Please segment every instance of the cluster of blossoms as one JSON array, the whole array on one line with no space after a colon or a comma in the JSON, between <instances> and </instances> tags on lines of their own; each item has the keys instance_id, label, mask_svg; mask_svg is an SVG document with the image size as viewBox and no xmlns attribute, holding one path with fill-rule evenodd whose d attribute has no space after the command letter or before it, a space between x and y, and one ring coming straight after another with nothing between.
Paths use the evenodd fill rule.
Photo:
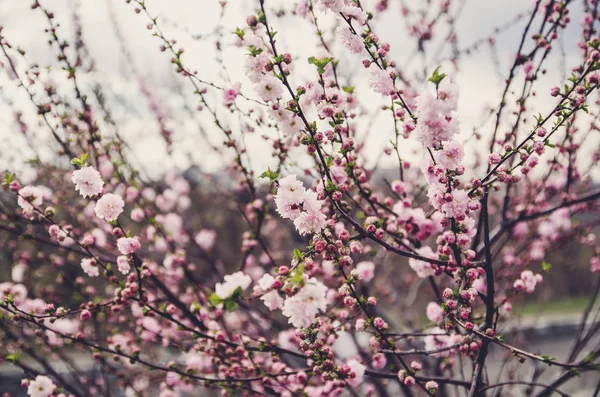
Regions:
<instances>
[{"instance_id":1,"label":"cluster of blossoms","mask_svg":"<svg viewBox=\"0 0 600 397\"><path fill-rule=\"evenodd\" d=\"M32 381L28 382L28 384L24 384L27 388L28 396L35 397L48 397L53 394L53 392L56 388L56 386L48 376L39 375Z\"/></svg>"},{"instance_id":2,"label":"cluster of blossoms","mask_svg":"<svg viewBox=\"0 0 600 397\"><path fill-rule=\"evenodd\" d=\"M293 174L279 180L277 193L274 198L277 207L277 211L283 218L292 220L298 232L302 235L318 233L325 227L327 218L321 210L322 205L322 201L318 199L318 195L315 191L304 188L302 181L297 180L296 174Z\"/></svg>"}]
</instances>

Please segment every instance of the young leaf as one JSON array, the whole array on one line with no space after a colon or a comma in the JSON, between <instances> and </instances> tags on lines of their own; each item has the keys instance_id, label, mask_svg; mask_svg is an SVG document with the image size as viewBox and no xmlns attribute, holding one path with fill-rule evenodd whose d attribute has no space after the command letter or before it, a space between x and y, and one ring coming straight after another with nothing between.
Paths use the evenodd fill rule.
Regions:
<instances>
[{"instance_id":1,"label":"young leaf","mask_svg":"<svg viewBox=\"0 0 600 397\"><path fill-rule=\"evenodd\" d=\"M308 58L308 63L311 64L315 65L317 68L318 73L321 75L325 73L325 68L329 63L333 61L333 58L328 57L320 59L317 58L313 56L312 56Z\"/></svg>"},{"instance_id":2,"label":"young leaf","mask_svg":"<svg viewBox=\"0 0 600 397\"><path fill-rule=\"evenodd\" d=\"M20 358L22 353L21 350L18 350L15 354L11 354L6 356L5 358L6 360L14 363L18 362Z\"/></svg>"},{"instance_id":3,"label":"young leaf","mask_svg":"<svg viewBox=\"0 0 600 397\"><path fill-rule=\"evenodd\" d=\"M214 293L212 293L209 298L209 302L214 306L216 306L223 303L223 299Z\"/></svg>"},{"instance_id":4,"label":"young leaf","mask_svg":"<svg viewBox=\"0 0 600 397\"><path fill-rule=\"evenodd\" d=\"M231 300L227 300L224 305L225 309L230 312L231 312L235 311L238 307L238 305L235 301Z\"/></svg>"},{"instance_id":5,"label":"young leaf","mask_svg":"<svg viewBox=\"0 0 600 397\"><path fill-rule=\"evenodd\" d=\"M269 167L267 170L267 171L264 172L258 177L263 178L269 178L271 182L275 181L279 176L280 175L276 172L271 171Z\"/></svg>"},{"instance_id":6,"label":"young leaf","mask_svg":"<svg viewBox=\"0 0 600 397\"><path fill-rule=\"evenodd\" d=\"M443 73L439 73L441 66L438 66L434 71L432 75L428 80L429 81L433 83L438 87L441 82L447 75Z\"/></svg>"},{"instance_id":7,"label":"young leaf","mask_svg":"<svg viewBox=\"0 0 600 397\"><path fill-rule=\"evenodd\" d=\"M3 184L8 185L11 183L12 183L16 176L16 174L7 172L6 171L4 179Z\"/></svg>"},{"instance_id":8,"label":"young leaf","mask_svg":"<svg viewBox=\"0 0 600 397\"><path fill-rule=\"evenodd\" d=\"M73 158L70 163L80 168L86 166L87 164L88 153L84 153L78 158Z\"/></svg>"},{"instance_id":9,"label":"young leaf","mask_svg":"<svg viewBox=\"0 0 600 397\"><path fill-rule=\"evenodd\" d=\"M550 273L552 266L550 263L544 260L542 263L542 268L544 272Z\"/></svg>"}]
</instances>

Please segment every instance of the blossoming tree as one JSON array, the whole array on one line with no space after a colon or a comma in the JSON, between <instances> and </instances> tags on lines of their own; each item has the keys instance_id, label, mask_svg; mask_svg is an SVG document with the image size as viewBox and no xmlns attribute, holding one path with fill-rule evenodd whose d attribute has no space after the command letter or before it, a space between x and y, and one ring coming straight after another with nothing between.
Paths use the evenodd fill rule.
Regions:
<instances>
[{"instance_id":1,"label":"blossoming tree","mask_svg":"<svg viewBox=\"0 0 600 397\"><path fill-rule=\"evenodd\" d=\"M87 47L78 13L73 13L74 41L45 1L35 1L30 12L43 15L50 47L57 58L61 79L29 59L16 38L0 30L3 74L38 114L25 120L14 104L15 122L33 158L28 169L13 166L6 170L0 208L0 249L10 254L13 262L0 281L0 355L23 371L22 387L29 396L104 396L265 395L273 396L392 395L484 396L489 395L565 395L561 387L598 368L597 323L590 323L599 289L600 255L594 232L600 210L598 125L600 69L599 5L596 0L536 0L523 15L467 48L459 46L455 29L466 0L390 1L329 0L252 1L250 14L236 21L222 17L211 34L196 38L216 44L203 62L245 74L241 80L207 79L185 56L168 21L154 15L151 1L129 0L120 5L146 26L177 72L181 89L186 115L168 111L129 61L169 156L176 157L178 133L173 120L184 117L199 124L194 146L223 160L226 178L202 172L195 179L180 170L162 169L161 179L148 177L133 159L137 154L118 118L119 103L108 101L110 88L93 82L94 62ZM557 359L504 339L513 304L554 276L550 269L554 253L568 242L590 250L589 275L597 285L567 358ZM481 47L491 46L502 29L518 33L508 71L500 70L503 89L473 132L465 130L459 118L459 88L453 80L465 56L483 56ZM394 60L394 47L383 39L388 18L397 19L393 34L414 46L418 72ZM541 90L541 81L560 46L578 49L564 66L569 74ZM314 37L318 45L307 58L284 39L289 20L300 20L303 35ZM245 57L243 65L222 61L223 45ZM373 163L381 154L394 170L382 177ZM369 142L373 135L384 136L385 147L376 154ZM221 1L221 16L235 14L236 2ZM123 56L131 61L126 39L119 30ZM251 160L266 158L269 166L256 171ZM433 43L453 47L445 60ZM38 156L40 139L53 156ZM416 314L407 315L417 298L423 303ZM528 106L541 98L550 106ZM249 149L247 138L262 144ZM573 13L581 14L581 23L571 20ZM542 369L551 375L540 381ZM374 119L382 121L370 132Z\"/></svg>"}]
</instances>

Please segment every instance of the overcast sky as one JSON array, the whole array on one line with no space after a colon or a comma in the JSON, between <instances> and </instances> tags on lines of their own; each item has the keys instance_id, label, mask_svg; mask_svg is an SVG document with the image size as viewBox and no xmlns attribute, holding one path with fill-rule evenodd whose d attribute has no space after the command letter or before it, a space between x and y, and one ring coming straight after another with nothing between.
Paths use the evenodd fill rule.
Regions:
<instances>
[{"instance_id":1,"label":"overcast sky","mask_svg":"<svg viewBox=\"0 0 600 397\"><path fill-rule=\"evenodd\" d=\"M106 88L121 133L132 145L136 161L153 175L170 166L187 167L193 160L209 171L219 168L222 164L218 156L213 156L198 135L196 125L182 109L182 92L194 105L193 88L174 72L168 56L158 50L160 43L146 28L147 18L134 12L134 6L122 0L41 0L42 4L54 12L61 24L59 35L71 40L73 36L72 11L75 6L82 21L84 37L96 66L96 73L80 77L84 85L90 81L101 82ZM189 69L197 70L202 79L221 83L227 80L242 82L242 92L251 97L257 97L242 71L245 50L233 46L236 37L230 33L237 26L244 26L245 16L255 11L258 1L248 0L230 0L223 19L223 57L225 69L215 62L214 39L196 40L192 36L209 34L218 26L220 7L217 0L146 0L150 13L159 17L158 22L167 36L176 39L185 49L184 62ZM475 127L481 125L486 107L496 106L526 19L522 20L497 37L497 50L502 76L498 75L488 46L484 44L478 52L462 58L457 72L447 63L441 64L460 87L459 113L461 121L461 140L467 140ZM27 50L29 59L42 65L56 65L55 56L48 46L44 29L48 24L39 10L31 10L31 1L0 0L0 25L4 27L3 33L11 43ZM466 0L456 24L459 48L464 48L524 13L531 12L532 2L528 0ZM36 119L25 96L4 74L1 78L0 138L9 138L2 147L0 168L19 169L21 162L33 154L25 148L25 138L15 132L14 118L6 104L8 100L25 113L24 119L31 123ZM423 73L423 59L409 60L414 53L414 44L408 37L400 15L399 0L390 0L390 11L373 22L375 30L383 41L391 44L390 58L398 61L407 77ZM550 86L561 81L566 69L579 63L579 53L576 43L580 28L581 12L575 9L571 15L574 22L564 35L564 46L547 62L548 72L537 84L538 99L528 104L537 113L546 111L556 102L546 94ZM308 56L317 55L315 30L306 22L294 17L285 17L280 20L271 19L278 34L278 47L297 56L292 82L299 82L311 72L305 60ZM168 158L154 122L149 116L148 103L139 93L140 80L145 81L155 94L157 102L173 115L169 124L175 131L175 156ZM350 77L365 103L372 104L371 112L383 103L380 96L371 92L366 86L367 75L360 65L360 58L343 54L337 45L334 53L343 60L342 75ZM363 132L371 130L366 153L370 165L375 165L382 148L393 135L389 116L376 119L373 124L366 120L358 128ZM250 151L261 153L253 156L252 165L258 172L273 162L265 154L264 142L257 136L245 138ZM51 161L51 150L44 149L50 132L43 127L33 129L39 154ZM428 47L428 72L449 54L447 50L438 57L432 55L440 43L435 40ZM266 0L267 11L283 8L290 10L295 2L288 0ZM197 120L205 125L213 143L222 142L221 134L201 115ZM327 28L335 20L333 16L319 13L319 22L327 33L325 39L334 41ZM121 50L122 43L133 54L135 66L129 66ZM59 83L64 79L64 73L56 69L48 77ZM409 7L423 4L423 0L404 0ZM364 0L365 9L374 9L375 0ZM406 148L406 156L412 150L423 152L417 144ZM120 28L125 41L120 43L114 27ZM437 30L438 38L444 38L448 30ZM217 91L212 98L219 102L220 97ZM137 70L141 79L134 76L131 70ZM489 132L490 126L484 127L482 133ZM456 10L460 2L454 1Z\"/></svg>"}]
</instances>

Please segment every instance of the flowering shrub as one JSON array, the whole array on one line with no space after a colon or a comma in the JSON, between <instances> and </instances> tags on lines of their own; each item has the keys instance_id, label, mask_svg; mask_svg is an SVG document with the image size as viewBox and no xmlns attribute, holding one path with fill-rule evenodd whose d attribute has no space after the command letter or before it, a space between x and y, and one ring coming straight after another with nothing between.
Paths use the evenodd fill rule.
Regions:
<instances>
[{"instance_id":1,"label":"flowering shrub","mask_svg":"<svg viewBox=\"0 0 600 397\"><path fill-rule=\"evenodd\" d=\"M86 81L94 69L76 12L74 49L48 2L33 1L32 10L44 16L48 40L67 79L57 77L29 60L10 34L0 31L3 72L37 112L33 121L15 117L32 153L41 150L33 137L42 136L52 154L5 170L0 222L2 247L15 261L0 282L0 354L24 372L22 386L30 397L112 395L165 397L203 394L205 389L229 395L440 395L483 396L498 390L533 390L546 397L582 373L598 370L598 349L588 345L599 327L584 327L599 290L595 288L569 358L559 360L503 340L513 304L550 279L554 252L567 243L590 249L590 278L598 280L600 254L594 232L600 210L598 129L600 68L599 6L596 0L539 0L507 27L521 36L500 93L477 129L467 132L460 119L460 89L455 80L463 58L487 42L492 49L499 31L461 52L454 29L465 1L437 0L401 3L401 16L391 1L325 0L253 1L251 14L229 26L220 19L214 33L198 39L217 43L205 64L244 74L234 82L224 73L213 79L193 70L183 51L145 1L125 1L167 54L185 90L194 94L193 105L183 105L202 133L193 149L222 159L227 176L192 169L161 169L161 178L148 177L135 159L135 145L115 119L118 107L106 100L109 88ZM170 159L183 158L175 119L130 62ZM408 30L393 33L415 43L422 70L414 73L393 58L399 51L384 39L383 21L390 17L402 21ZM513 354L504 362L512 368L533 364L561 369L548 384L515 369L504 379L489 372L492 350ZM547 65L560 46L578 46L577 57L567 60L571 75L543 88ZM298 56L284 38L292 18L320 44L308 57ZM368 144L374 118L387 146L378 151ZM243 64L222 62L224 44L244 58ZM393 170L393 180L376 172L380 153ZM453 46L451 59L441 60L431 43ZM416 317L407 314L417 295L423 303ZM235 3L219 2L222 15L235 12ZM580 25L570 19L574 12L584 15ZM537 106L540 96L552 107ZM577 43L567 29L579 31ZM155 153L144 153L156 163Z\"/></svg>"}]
</instances>

